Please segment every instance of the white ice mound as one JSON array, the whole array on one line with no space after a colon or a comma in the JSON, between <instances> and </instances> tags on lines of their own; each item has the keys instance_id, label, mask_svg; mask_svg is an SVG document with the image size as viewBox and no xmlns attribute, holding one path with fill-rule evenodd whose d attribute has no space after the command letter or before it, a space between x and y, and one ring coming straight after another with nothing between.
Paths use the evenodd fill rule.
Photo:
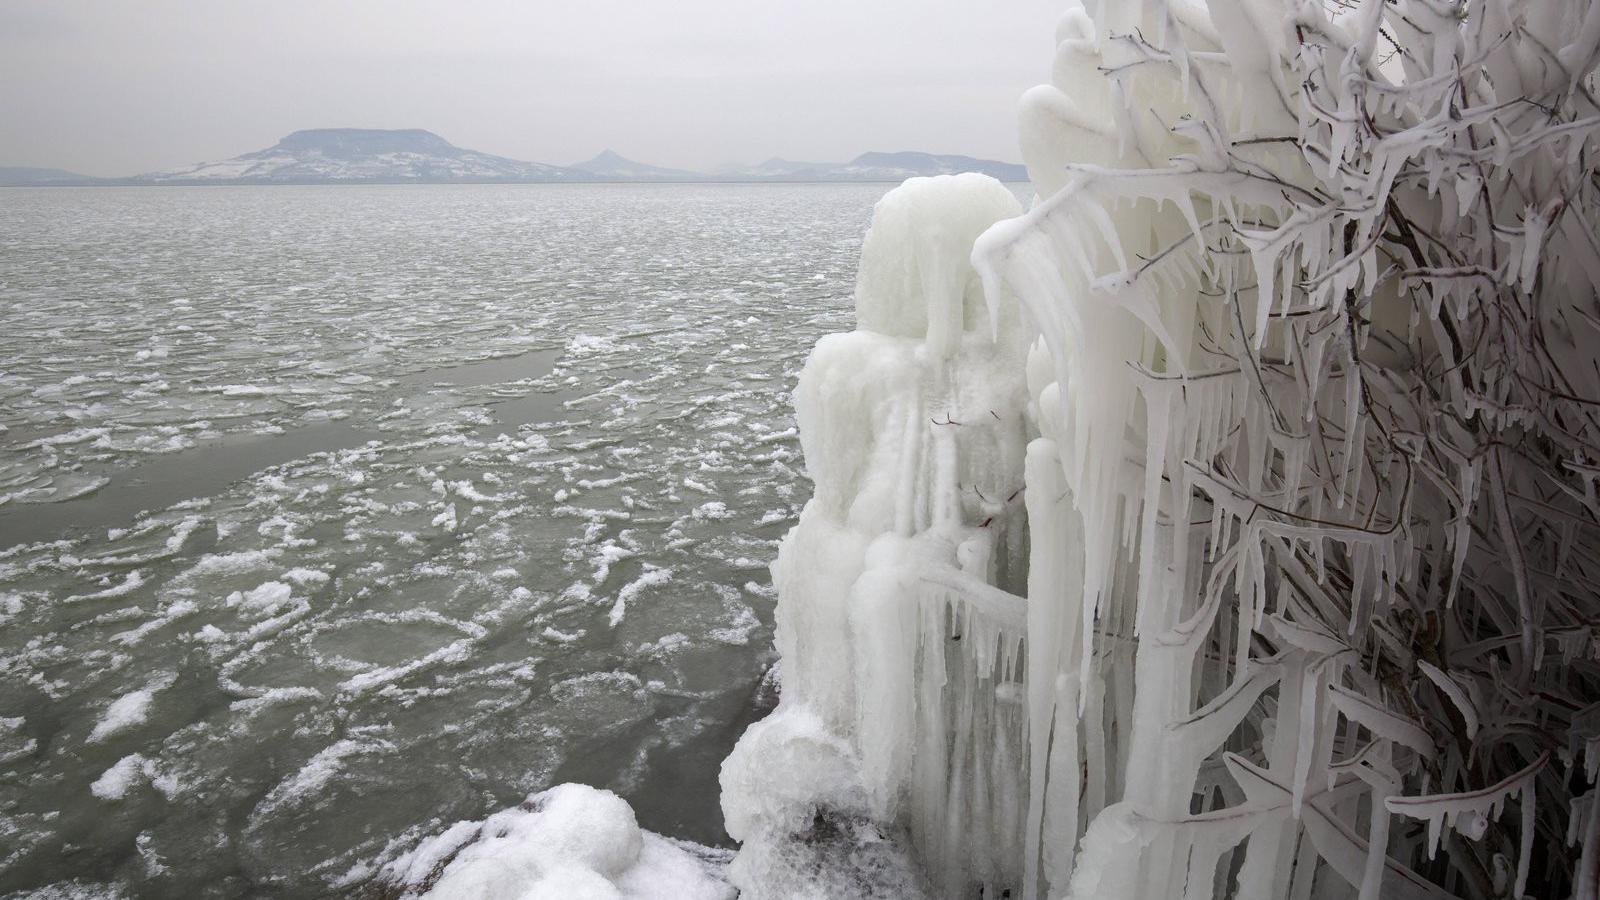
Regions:
<instances>
[{"instance_id":1,"label":"white ice mound","mask_svg":"<svg viewBox=\"0 0 1600 900\"><path fill-rule=\"evenodd\" d=\"M857 326L860 330L898 337L925 339L932 351L944 357L954 352L964 331L989 331L988 313L980 281L969 259L974 240L994 222L1018 215L1022 211L1014 195L998 181L982 174L966 174L910 179L879 201L863 244L856 285Z\"/></svg>"},{"instance_id":2,"label":"white ice mound","mask_svg":"<svg viewBox=\"0 0 1600 900\"><path fill-rule=\"evenodd\" d=\"M403 889L402 897L435 900L715 900L731 900L735 893L722 876L722 852L670 839L640 829L630 806L614 793L578 784L563 784L529 797L523 805L494 814L482 822L460 822L385 867L385 879Z\"/></svg>"},{"instance_id":3,"label":"white ice mound","mask_svg":"<svg viewBox=\"0 0 1600 900\"><path fill-rule=\"evenodd\" d=\"M873 824L858 772L859 760L847 741L832 732L808 707L791 703L750 727L721 768L722 801L727 831L744 845L727 874L741 889L740 900L919 900L927 894L906 848L890 838L888 831Z\"/></svg>"},{"instance_id":4,"label":"white ice mound","mask_svg":"<svg viewBox=\"0 0 1600 900\"><path fill-rule=\"evenodd\" d=\"M844 812L864 812L864 796L855 770L858 764L848 743L832 733L812 711L794 704L752 725L722 766L721 779L725 827L732 838L743 841L756 836L763 827L777 828L787 833L799 833L811 824L818 807ZM773 773L782 773L781 779L773 779Z\"/></svg>"},{"instance_id":5,"label":"white ice mound","mask_svg":"<svg viewBox=\"0 0 1600 900\"><path fill-rule=\"evenodd\" d=\"M1005 186L983 175L911 179L879 201L863 247L857 286L857 330L819 340L794 391L799 434L815 493L782 546L773 573L779 596L775 641L783 659L781 707L747 732L722 769L723 806L729 832L744 844L729 874L747 900L804 896L909 898L923 893L909 847L943 894L973 896L980 885L995 895L1014 882L1021 850L1009 836L1020 832L1022 725L1015 665L1026 614L1020 596L1027 570L1022 468L1031 425L1024 377L1030 334L1011 302L988 308L970 260L974 239L994 222L1021 214L1020 203ZM858 874L851 890L816 874L819 864Z\"/></svg>"}]
</instances>

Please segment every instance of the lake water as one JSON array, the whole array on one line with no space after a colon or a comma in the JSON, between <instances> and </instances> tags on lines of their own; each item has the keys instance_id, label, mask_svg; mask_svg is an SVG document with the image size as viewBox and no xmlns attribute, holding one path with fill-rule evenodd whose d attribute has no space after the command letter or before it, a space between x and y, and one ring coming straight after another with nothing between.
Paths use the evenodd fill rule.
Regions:
<instances>
[{"instance_id":1,"label":"lake water","mask_svg":"<svg viewBox=\"0 0 1600 900\"><path fill-rule=\"evenodd\" d=\"M373 868L454 820L480 818L562 780L609 787L631 800L645 828L709 844L724 841L715 791L717 764L761 706L774 603L766 565L808 494L786 392L816 337L850 327L854 261L880 185L544 186L0 189L0 895L54 885L58 896L225 897L368 896Z\"/></svg>"}]
</instances>

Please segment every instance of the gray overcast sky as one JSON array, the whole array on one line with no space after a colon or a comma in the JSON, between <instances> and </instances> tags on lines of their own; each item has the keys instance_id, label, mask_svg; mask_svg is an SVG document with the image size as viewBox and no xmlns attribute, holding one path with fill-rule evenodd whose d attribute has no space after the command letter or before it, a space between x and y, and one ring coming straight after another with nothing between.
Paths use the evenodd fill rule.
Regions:
<instances>
[{"instance_id":1,"label":"gray overcast sky","mask_svg":"<svg viewBox=\"0 0 1600 900\"><path fill-rule=\"evenodd\" d=\"M837 162L867 150L918 149L1017 161L1015 111L1020 92L1048 78L1058 0L680 0L673 2L463 0L427 3L404 0L142 0L0 0L0 165L52 166L95 175L134 174L262 149L293 130L316 127L425 127L464 147L526 160L566 165L609 147L640 161L694 168L779 157Z\"/></svg>"}]
</instances>

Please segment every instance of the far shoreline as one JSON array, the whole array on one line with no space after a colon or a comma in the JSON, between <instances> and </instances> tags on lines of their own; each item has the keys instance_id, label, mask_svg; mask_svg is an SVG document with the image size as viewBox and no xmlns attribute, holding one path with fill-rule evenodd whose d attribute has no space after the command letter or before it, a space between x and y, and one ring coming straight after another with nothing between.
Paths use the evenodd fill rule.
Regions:
<instances>
[{"instance_id":1,"label":"far shoreline","mask_svg":"<svg viewBox=\"0 0 1600 900\"><path fill-rule=\"evenodd\" d=\"M896 179L755 179L633 180L607 179L556 181L470 181L361 180L357 181L253 181L247 180L154 182L110 180L90 183L0 184L0 189L79 189L134 188L295 187L490 186L594 186L601 185L626 186L831 185L865 185L876 184L897 185L912 177L939 177L935 175L907 175ZM996 179L1005 185L1030 185L1027 180Z\"/></svg>"}]
</instances>

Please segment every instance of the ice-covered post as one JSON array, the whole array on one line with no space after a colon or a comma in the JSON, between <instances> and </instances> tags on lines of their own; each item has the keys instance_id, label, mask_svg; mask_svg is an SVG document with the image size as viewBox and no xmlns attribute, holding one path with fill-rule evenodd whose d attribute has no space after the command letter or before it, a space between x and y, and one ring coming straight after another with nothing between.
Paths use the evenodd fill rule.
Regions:
<instances>
[{"instance_id":1,"label":"ice-covered post","mask_svg":"<svg viewBox=\"0 0 1600 900\"><path fill-rule=\"evenodd\" d=\"M814 350L795 389L800 437L816 492L782 546L773 574L779 593L777 641L782 657L782 702L771 718L751 728L723 768L723 800L731 833L745 843L734 873L746 897L793 897L807 867L795 861L818 846L802 840L816 820L863 821L904 838L941 894L957 894L976 884L1000 890L1018 878L1024 777L1019 651L1025 625L1024 452L1027 435L1023 356L1028 338L1013 304L992 318L969 258L972 242L987 226L1022 212L1012 191L984 175L912 179L879 201L863 246L856 292L857 330L825 337ZM835 884L821 889L831 897L850 889Z\"/></svg>"}]
</instances>

